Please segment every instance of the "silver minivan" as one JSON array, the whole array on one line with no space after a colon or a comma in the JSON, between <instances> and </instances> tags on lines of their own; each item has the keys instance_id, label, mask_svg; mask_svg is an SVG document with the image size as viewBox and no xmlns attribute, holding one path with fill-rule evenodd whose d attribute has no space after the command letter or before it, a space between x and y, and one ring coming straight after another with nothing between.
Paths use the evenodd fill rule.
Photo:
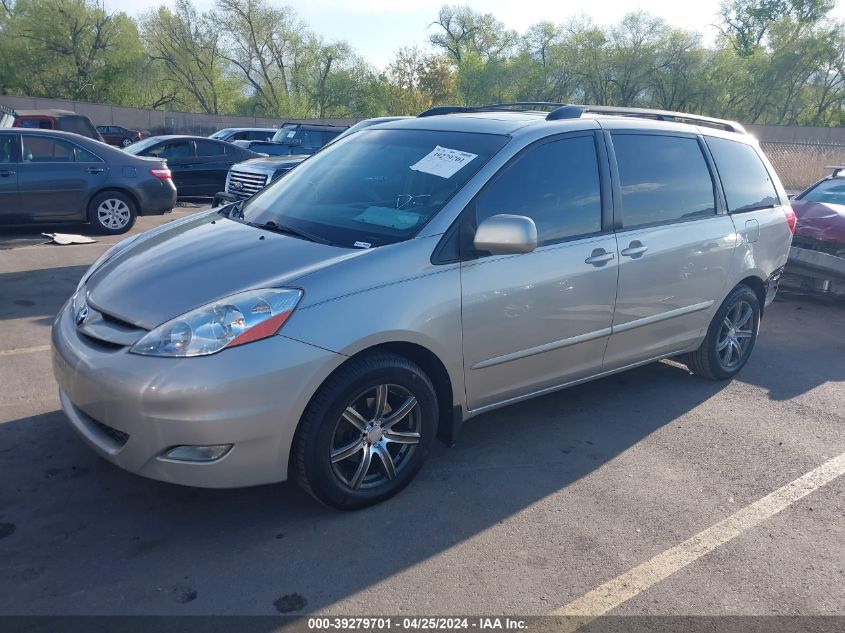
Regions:
<instances>
[{"instance_id":1,"label":"silver minivan","mask_svg":"<svg viewBox=\"0 0 845 633\"><path fill-rule=\"evenodd\" d=\"M155 479L202 487L236 487L294 479L321 502L349 510L381 501L404 487L422 466L437 436L451 443L462 421L494 408L669 357L677 357L702 376L723 381L736 375L752 353L764 308L772 301L789 249L794 219L784 190L756 142L736 123L679 113L565 105L546 112L540 103L472 108L437 108L416 118L377 125L335 143L251 199L184 218L119 243L93 264L55 320L52 336L54 368L64 409L74 428L96 452L124 469Z\"/></svg>"}]
</instances>

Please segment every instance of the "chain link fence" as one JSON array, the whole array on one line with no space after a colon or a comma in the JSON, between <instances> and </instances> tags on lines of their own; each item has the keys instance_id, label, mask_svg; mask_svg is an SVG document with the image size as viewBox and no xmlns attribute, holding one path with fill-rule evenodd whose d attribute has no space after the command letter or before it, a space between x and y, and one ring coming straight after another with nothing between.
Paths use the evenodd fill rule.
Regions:
<instances>
[{"instance_id":1,"label":"chain link fence","mask_svg":"<svg viewBox=\"0 0 845 633\"><path fill-rule=\"evenodd\" d=\"M773 142L761 140L760 145L774 167L784 186L789 191L800 191L831 172L826 167L832 165L845 165L845 144L800 143L796 142Z\"/></svg>"}]
</instances>

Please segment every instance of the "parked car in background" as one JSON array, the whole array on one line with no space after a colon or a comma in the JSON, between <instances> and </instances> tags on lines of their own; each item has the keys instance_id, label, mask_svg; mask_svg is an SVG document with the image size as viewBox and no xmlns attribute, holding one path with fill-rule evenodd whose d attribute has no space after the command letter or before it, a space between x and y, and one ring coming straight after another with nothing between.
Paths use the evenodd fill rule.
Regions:
<instances>
[{"instance_id":1,"label":"parked car in background","mask_svg":"<svg viewBox=\"0 0 845 633\"><path fill-rule=\"evenodd\" d=\"M276 132L270 141L234 141L235 144L253 151L273 156L298 155L309 155L314 153L348 128L329 125L286 123Z\"/></svg>"},{"instance_id":2,"label":"parked car in background","mask_svg":"<svg viewBox=\"0 0 845 633\"><path fill-rule=\"evenodd\" d=\"M97 126L97 130L107 144L124 148L143 138L142 132L115 125L106 125L102 126Z\"/></svg>"},{"instance_id":3,"label":"parked car in background","mask_svg":"<svg viewBox=\"0 0 845 633\"><path fill-rule=\"evenodd\" d=\"M499 407L669 357L677 357L696 374L723 381L738 375L752 354L764 309L774 298L792 238L788 197L755 140L737 123L677 112L564 105L547 112L533 111L538 104L513 104L517 111L497 106L437 108L415 119L370 127L318 153L246 201L180 220L116 246L87 273L52 325L53 365L63 408L73 428L99 455L125 469L154 479L203 487L237 487L293 479L315 498L337 508L352 509L383 501L406 486L423 465L438 435L450 442L463 420ZM522 427L514 431L536 439L542 429Z\"/></svg>"},{"instance_id":4,"label":"parked car in background","mask_svg":"<svg viewBox=\"0 0 845 633\"><path fill-rule=\"evenodd\" d=\"M214 133L208 138L229 142L240 140L243 141L266 141L271 140L279 128L225 128Z\"/></svg>"},{"instance_id":5,"label":"parked car in background","mask_svg":"<svg viewBox=\"0 0 845 633\"><path fill-rule=\"evenodd\" d=\"M788 275L800 277L799 285L802 289L845 295L845 165L828 167L833 171L830 175L818 181L792 199L792 205L796 218L795 234L787 268Z\"/></svg>"},{"instance_id":6,"label":"parked car in background","mask_svg":"<svg viewBox=\"0 0 845 633\"><path fill-rule=\"evenodd\" d=\"M331 143L336 142L349 135L377 124L381 124L404 119L413 118L406 116L386 116L384 117L374 117L360 121L347 129L330 141Z\"/></svg>"},{"instance_id":7,"label":"parked car in background","mask_svg":"<svg viewBox=\"0 0 845 633\"><path fill-rule=\"evenodd\" d=\"M117 234L130 230L138 215L162 214L171 210L176 202L176 191L165 161L158 159L140 158L86 137L60 131L8 128L0 130L0 223L7 224L77 222L90 222L99 232Z\"/></svg>"},{"instance_id":8,"label":"parked car in background","mask_svg":"<svg viewBox=\"0 0 845 633\"><path fill-rule=\"evenodd\" d=\"M214 207L242 200L250 197L291 170L305 160L308 156L279 156L255 158L236 164L229 169L224 190L215 194L212 205Z\"/></svg>"},{"instance_id":9,"label":"parked car in background","mask_svg":"<svg viewBox=\"0 0 845 633\"><path fill-rule=\"evenodd\" d=\"M33 129L58 130L70 132L96 140L102 141L103 139L89 118L85 116L72 111L56 109L34 110L12 110L8 108L3 108L3 112L7 115L2 118L5 127L16 127Z\"/></svg>"},{"instance_id":10,"label":"parked car in background","mask_svg":"<svg viewBox=\"0 0 845 633\"><path fill-rule=\"evenodd\" d=\"M124 151L137 156L166 159L179 197L212 197L216 193L224 189L229 168L234 164L253 158L258 158L260 154L226 142L204 137L180 135L153 136L128 146Z\"/></svg>"}]
</instances>

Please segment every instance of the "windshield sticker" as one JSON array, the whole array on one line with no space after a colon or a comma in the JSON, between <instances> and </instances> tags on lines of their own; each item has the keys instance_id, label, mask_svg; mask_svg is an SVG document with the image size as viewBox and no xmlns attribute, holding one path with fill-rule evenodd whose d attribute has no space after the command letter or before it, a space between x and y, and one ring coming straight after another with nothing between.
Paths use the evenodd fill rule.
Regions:
<instances>
[{"instance_id":1,"label":"windshield sticker","mask_svg":"<svg viewBox=\"0 0 845 633\"><path fill-rule=\"evenodd\" d=\"M356 241L353 246L357 248L362 248L367 249L371 247L372 245L371 243L367 242L360 241Z\"/></svg>"},{"instance_id":2,"label":"windshield sticker","mask_svg":"<svg viewBox=\"0 0 845 633\"><path fill-rule=\"evenodd\" d=\"M431 152L416 163L410 166L410 169L444 178L449 178L459 171L462 167L478 156L468 152L436 146Z\"/></svg>"},{"instance_id":3,"label":"windshield sticker","mask_svg":"<svg viewBox=\"0 0 845 633\"><path fill-rule=\"evenodd\" d=\"M401 230L407 229L417 225L422 220L423 216L415 212L386 207L372 206L366 209L363 213L355 218L356 220L370 224Z\"/></svg>"},{"instance_id":4,"label":"windshield sticker","mask_svg":"<svg viewBox=\"0 0 845 633\"><path fill-rule=\"evenodd\" d=\"M291 138L295 136L296 132L294 131L292 131L287 133L287 138Z\"/></svg>"}]
</instances>

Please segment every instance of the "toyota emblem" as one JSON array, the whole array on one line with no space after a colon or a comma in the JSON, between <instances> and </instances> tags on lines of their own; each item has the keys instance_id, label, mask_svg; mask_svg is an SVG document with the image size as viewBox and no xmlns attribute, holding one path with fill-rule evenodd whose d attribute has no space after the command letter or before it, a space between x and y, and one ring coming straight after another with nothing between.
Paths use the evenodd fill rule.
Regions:
<instances>
[{"instance_id":1,"label":"toyota emblem","mask_svg":"<svg viewBox=\"0 0 845 633\"><path fill-rule=\"evenodd\" d=\"M89 315L89 309L87 305L83 305L76 314L75 318L75 322L77 326L81 325Z\"/></svg>"}]
</instances>

